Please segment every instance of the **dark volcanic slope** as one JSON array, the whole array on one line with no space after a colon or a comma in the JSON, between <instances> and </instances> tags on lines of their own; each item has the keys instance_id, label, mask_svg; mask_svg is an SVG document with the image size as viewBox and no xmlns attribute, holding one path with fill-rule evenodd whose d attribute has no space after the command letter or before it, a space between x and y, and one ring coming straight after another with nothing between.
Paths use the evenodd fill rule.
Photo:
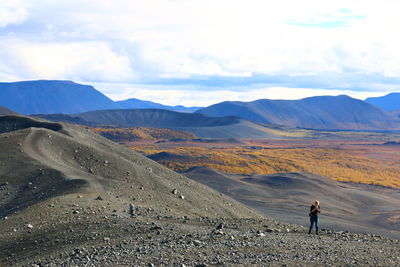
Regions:
<instances>
[{"instance_id":1,"label":"dark volcanic slope","mask_svg":"<svg viewBox=\"0 0 400 267\"><path fill-rule=\"evenodd\" d=\"M0 106L0 116L3 115L16 115L16 113L4 107Z\"/></svg>"},{"instance_id":2,"label":"dark volcanic slope","mask_svg":"<svg viewBox=\"0 0 400 267\"><path fill-rule=\"evenodd\" d=\"M294 127L321 129L373 130L400 129L400 120L392 115L385 112L366 102L343 95L340 96L325 96L305 98L300 100L272 100L262 99L250 102L224 102L196 111L198 113L216 117L221 116L236 116L258 122L283 125Z\"/></svg>"},{"instance_id":3,"label":"dark volcanic slope","mask_svg":"<svg viewBox=\"0 0 400 267\"><path fill-rule=\"evenodd\" d=\"M400 238L400 214L400 190L364 185L360 185L337 182L327 178L305 173L287 173L271 175L256 175L252 176L224 174L204 167L195 167L183 173L188 177L211 187L273 218L288 222L308 225L308 213L309 205L315 200L320 200L322 208L321 221L321 226L341 230L376 233L397 238Z\"/></svg>"},{"instance_id":4,"label":"dark volcanic slope","mask_svg":"<svg viewBox=\"0 0 400 267\"><path fill-rule=\"evenodd\" d=\"M150 101L146 101L133 98L132 98L120 101L116 101L116 103L126 109L163 109L182 112L193 112L201 108L202 107L187 107L179 105L177 106L169 106L157 103Z\"/></svg>"},{"instance_id":5,"label":"dark volcanic slope","mask_svg":"<svg viewBox=\"0 0 400 267\"><path fill-rule=\"evenodd\" d=\"M130 110L107 110L93 111L66 116L64 115L49 115L41 117L54 121L65 121L75 123L81 121L82 124L94 125L99 124L114 125L120 127L143 127L166 128L190 132L202 138L272 138L276 137L273 133L269 132L267 128L249 121L235 117L210 117L200 114L186 113L156 109L132 109Z\"/></svg>"},{"instance_id":6,"label":"dark volcanic slope","mask_svg":"<svg viewBox=\"0 0 400 267\"><path fill-rule=\"evenodd\" d=\"M142 205L155 207L160 212L194 214L201 216L212 216L213 214L206 211L206 207L213 206L216 212L223 216L254 216L251 211L236 204L205 187L201 186L174 172L142 156L131 150L78 127L63 124L38 121L27 117L9 116L2 116L0 120L0 163L0 184L7 183L10 190L0 191L0 218L9 215L14 211L23 209L41 201L61 195L67 198L73 193L87 193L91 195L117 196L125 202L132 202L132 196L140 195ZM171 193L173 189L177 189L179 193L185 196L185 200ZM229 208L224 207L229 203ZM143 186L143 190L138 189Z\"/></svg>"},{"instance_id":7,"label":"dark volcanic slope","mask_svg":"<svg viewBox=\"0 0 400 267\"><path fill-rule=\"evenodd\" d=\"M112 227L118 228L114 232L123 233L126 239L126 227L138 221L129 219L133 216L146 216L150 211L152 219L158 216L192 217L261 218L260 215L235 201L205 186L192 181L129 149L75 126L36 120L27 117L15 116L0 116L0 266L6 257L15 261L48 255L57 255L67 249L71 250L83 244L93 244L93 231L99 228L98 223L109 218L120 218L121 225L102 223L101 236ZM96 238L99 245L104 244L104 240ZM80 228L90 224L91 228ZM82 212L87 215L81 217Z\"/></svg>"},{"instance_id":8,"label":"dark volcanic slope","mask_svg":"<svg viewBox=\"0 0 400 267\"><path fill-rule=\"evenodd\" d=\"M95 89L91 86L79 84L69 81L60 81L41 80L37 81L30 81L6 83L0 83L0 105L4 106L21 114L39 114L62 113L75 113L93 110L120 108L120 106Z\"/></svg>"},{"instance_id":9,"label":"dark volcanic slope","mask_svg":"<svg viewBox=\"0 0 400 267\"><path fill-rule=\"evenodd\" d=\"M111 124L126 127L137 127L141 126L146 127L157 127L161 128L174 127L208 127L229 125L241 122L239 118L231 117L213 118L205 116L201 114L193 114L177 112L159 109L132 109L130 110L105 110L93 111L77 114L73 114L85 120L92 122L104 124Z\"/></svg>"},{"instance_id":10,"label":"dark volcanic slope","mask_svg":"<svg viewBox=\"0 0 400 267\"><path fill-rule=\"evenodd\" d=\"M365 101L378 107L384 110L389 111L400 110L400 93L390 93L390 94L380 97L371 97L366 99Z\"/></svg>"}]
</instances>

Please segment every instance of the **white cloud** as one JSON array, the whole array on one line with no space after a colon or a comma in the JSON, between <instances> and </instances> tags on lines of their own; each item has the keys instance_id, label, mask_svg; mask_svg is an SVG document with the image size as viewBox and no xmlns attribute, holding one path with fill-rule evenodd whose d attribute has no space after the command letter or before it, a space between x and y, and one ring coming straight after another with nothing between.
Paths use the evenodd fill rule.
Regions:
<instances>
[{"instance_id":1,"label":"white cloud","mask_svg":"<svg viewBox=\"0 0 400 267\"><path fill-rule=\"evenodd\" d=\"M2 39L0 55L0 79L46 78L79 80L88 83L97 82L134 83L165 78L180 78L224 76L250 76L254 73L283 76L316 78L328 72L350 78L339 82L332 79L331 88L355 86L355 77L374 74L378 77L391 77L400 79L400 40L397 33L400 26L400 18L397 13L400 8L400 2L394 0L370 1L366 0L336 1L307 0L303 1L283 0L279 1L249 0L177 0L173 1L161 0L72 0L68 1L54 0L9 0L0 2L0 35ZM174 101L161 91L151 91L163 96L166 101ZM385 90L385 82L375 80L380 90ZM176 86L175 95L186 88ZM245 97L250 94L237 92L236 96ZM214 88L215 92L225 93L222 88ZM312 88L313 94L324 93ZM217 99L219 94L206 93ZM290 91L289 97L295 94L299 91Z\"/></svg>"},{"instance_id":2,"label":"white cloud","mask_svg":"<svg viewBox=\"0 0 400 267\"><path fill-rule=\"evenodd\" d=\"M0 1L0 28L12 24L19 24L23 22L27 17L27 11L25 7L22 3L22 1L16 0L7 0L3 1Z\"/></svg>"},{"instance_id":3,"label":"white cloud","mask_svg":"<svg viewBox=\"0 0 400 267\"><path fill-rule=\"evenodd\" d=\"M10 64L6 70L11 73L10 68L19 69L20 77L24 79L61 79L102 81L117 81L127 79L134 79L136 74L130 69L129 58L123 55L115 53L108 47L107 43L99 42L47 43L36 43L13 39L0 44L0 56L7 59Z\"/></svg>"}]
</instances>

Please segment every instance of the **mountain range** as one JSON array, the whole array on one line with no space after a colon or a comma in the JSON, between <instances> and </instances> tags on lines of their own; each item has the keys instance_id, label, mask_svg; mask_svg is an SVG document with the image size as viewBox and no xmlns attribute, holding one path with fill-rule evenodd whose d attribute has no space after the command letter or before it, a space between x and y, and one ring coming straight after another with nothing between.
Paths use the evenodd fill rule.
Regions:
<instances>
[{"instance_id":1,"label":"mountain range","mask_svg":"<svg viewBox=\"0 0 400 267\"><path fill-rule=\"evenodd\" d=\"M101 123L117 121L117 125L125 127L129 125L149 127L168 127L174 129L181 127L191 128L194 120L204 122L202 117L188 117L176 114L169 118L168 123L163 120L174 113L168 113L154 110L169 110L207 115L207 117L220 117L232 116L245 119L246 127L240 129L239 133L243 133L247 128L257 129L257 133L250 131L248 138L264 136L259 134L260 123L280 125L291 127L328 130L395 130L400 129L400 119L398 113L385 111L367 102L343 95L339 96L323 96L311 97L298 100L274 100L262 99L250 102L228 101L215 104L205 108L177 106L169 106L133 98L115 102L91 86L79 84L71 81L61 81L39 80L8 83L0 83L0 105L21 114L79 114L80 120L87 120L90 115L90 122ZM215 124L210 130L209 125L196 126L196 130L201 129L201 133L195 132L199 136L208 136L221 137L221 132L214 134ZM395 106L397 98L400 94L391 94L379 99L391 99L385 102L393 104L391 109ZM117 112L126 109L142 109L134 114L130 111L124 112ZM98 110L107 110L107 112L101 112L81 114ZM229 127L222 130L232 132L233 128ZM144 112L143 108L153 110ZM71 116L67 116L66 120L71 120ZM111 113L117 118L110 118ZM94 114L101 117L94 119ZM179 124L176 120L183 119ZM242 134L234 136L239 138ZM236 126L241 125L235 122Z\"/></svg>"},{"instance_id":2,"label":"mountain range","mask_svg":"<svg viewBox=\"0 0 400 267\"><path fill-rule=\"evenodd\" d=\"M191 108L187 108L183 106L168 106L148 101L144 101L137 99L131 99L115 102L94 88L93 86L80 84L71 81L49 80L39 80L35 81L24 81L20 82L0 83L0 105L12 110L20 114L28 115L31 114L47 114L62 113L66 114L77 113L94 110L137 108L158 108L188 112L192 112L199 109L195 107Z\"/></svg>"},{"instance_id":3,"label":"mountain range","mask_svg":"<svg viewBox=\"0 0 400 267\"><path fill-rule=\"evenodd\" d=\"M284 126L317 129L346 130L377 130L400 129L400 121L397 117L361 100L355 99L345 95L338 96L323 96L311 97L298 100L274 100L262 99L250 102L228 101L216 104L196 111L196 113L215 117L224 116L238 116L250 120L263 123L285 125Z\"/></svg>"},{"instance_id":4,"label":"mountain range","mask_svg":"<svg viewBox=\"0 0 400 267\"><path fill-rule=\"evenodd\" d=\"M366 99L365 101L387 111L391 111L400 110L400 93L396 92L395 93L391 93L381 97L371 97Z\"/></svg>"},{"instance_id":5,"label":"mountain range","mask_svg":"<svg viewBox=\"0 0 400 267\"><path fill-rule=\"evenodd\" d=\"M150 101L140 100L135 98L131 98L126 100L120 101L116 101L116 103L126 109L162 109L175 111L184 112L190 112L188 113L194 112L203 107L187 107L180 105L174 106L170 106L157 103Z\"/></svg>"}]
</instances>

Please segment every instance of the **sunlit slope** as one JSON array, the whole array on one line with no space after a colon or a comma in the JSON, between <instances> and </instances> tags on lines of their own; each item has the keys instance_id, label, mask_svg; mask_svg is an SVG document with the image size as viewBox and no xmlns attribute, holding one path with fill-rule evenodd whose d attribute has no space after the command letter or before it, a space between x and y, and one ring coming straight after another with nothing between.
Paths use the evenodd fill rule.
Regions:
<instances>
[{"instance_id":1,"label":"sunlit slope","mask_svg":"<svg viewBox=\"0 0 400 267\"><path fill-rule=\"evenodd\" d=\"M146 140L167 140L174 139L189 140L197 138L197 136L191 133L187 132L171 130L172 129L154 128L143 127L125 128L96 127L92 128L89 128L89 130L95 133L114 141L119 142L143 141Z\"/></svg>"}]
</instances>

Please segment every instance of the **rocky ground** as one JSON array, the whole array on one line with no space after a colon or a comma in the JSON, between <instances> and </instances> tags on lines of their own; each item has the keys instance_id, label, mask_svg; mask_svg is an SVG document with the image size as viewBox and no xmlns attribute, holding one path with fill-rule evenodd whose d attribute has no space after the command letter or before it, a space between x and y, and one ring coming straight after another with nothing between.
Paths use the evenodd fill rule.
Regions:
<instances>
[{"instance_id":1,"label":"rocky ground","mask_svg":"<svg viewBox=\"0 0 400 267\"><path fill-rule=\"evenodd\" d=\"M33 215L30 221L20 218L18 214L1 221L2 235L0 254L0 266L202 266L247 265L313 266L320 265L351 266L393 266L400 265L400 241L372 235L364 235L326 230L322 230L319 235L308 235L306 227L290 224L285 224L269 219L230 219L199 217L177 217L161 215L153 209L136 207L122 211L111 208L88 208L78 204L72 205L59 202L55 204L71 209L61 218L48 214ZM49 204L49 210L55 207Z\"/></svg>"}]
</instances>

